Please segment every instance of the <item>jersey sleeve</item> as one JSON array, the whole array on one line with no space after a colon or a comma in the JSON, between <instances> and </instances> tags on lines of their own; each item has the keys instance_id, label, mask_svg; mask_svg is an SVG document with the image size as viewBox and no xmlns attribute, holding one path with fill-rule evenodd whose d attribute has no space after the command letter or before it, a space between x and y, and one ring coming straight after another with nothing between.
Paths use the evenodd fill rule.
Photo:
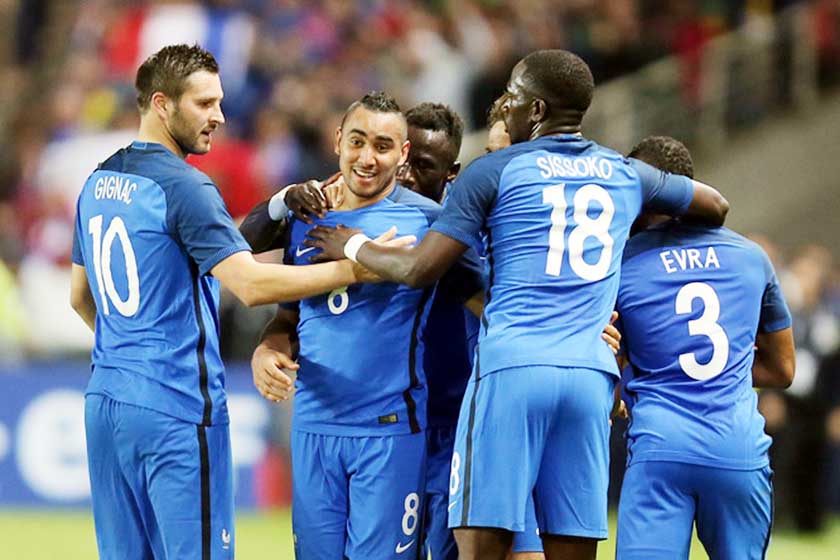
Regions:
<instances>
[{"instance_id":1,"label":"jersey sleeve","mask_svg":"<svg viewBox=\"0 0 840 560\"><path fill-rule=\"evenodd\" d=\"M432 229L450 237L468 246L472 247L492 208L497 196L499 172L498 168L492 164L495 158L485 157L477 160L466 169L454 182L446 205L439 219L432 225Z\"/></svg>"},{"instance_id":2,"label":"jersey sleeve","mask_svg":"<svg viewBox=\"0 0 840 560\"><path fill-rule=\"evenodd\" d=\"M444 275L439 281L438 290L447 293L449 297L460 303L464 303L477 293L481 292L485 289L482 264L475 249L470 247L462 256Z\"/></svg>"},{"instance_id":3,"label":"jersey sleeve","mask_svg":"<svg viewBox=\"0 0 840 560\"><path fill-rule=\"evenodd\" d=\"M765 270L766 282L761 304L761 309L759 321L759 331L766 333L774 332L788 328L792 326L792 317L783 295L782 291L770 259L763 250L760 249Z\"/></svg>"},{"instance_id":4,"label":"jersey sleeve","mask_svg":"<svg viewBox=\"0 0 840 560\"><path fill-rule=\"evenodd\" d=\"M641 161L633 158L628 158L629 163L639 174L642 190L642 204L645 209L677 217L682 215L687 211L693 197L693 183L688 177L667 173Z\"/></svg>"},{"instance_id":5,"label":"jersey sleeve","mask_svg":"<svg viewBox=\"0 0 840 560\"><path fill-rule=\"evenodd\" d=\"M167 220L170 231L183 246L191 258L197 263L200 275L206 274L221 261L233 254L243 251L250 251L250 247L235 226L215 185L209 182L196 182L192 185L183 183L167 191Z\"/></svg>"}]
</instances>

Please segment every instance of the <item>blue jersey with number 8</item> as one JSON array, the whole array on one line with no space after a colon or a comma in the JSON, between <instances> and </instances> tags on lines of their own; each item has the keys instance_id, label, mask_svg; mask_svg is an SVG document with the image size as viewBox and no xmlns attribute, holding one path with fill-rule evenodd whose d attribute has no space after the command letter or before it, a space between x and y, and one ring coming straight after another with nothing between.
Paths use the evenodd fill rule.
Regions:
<instances>
[{"instance_id":1,"label":"blue jersey with number 8","mask_svg":"<svg viewBox=\"0 0 840 560\"><path fill-rule=\"evenodd\" d=\"M623 156L577 135L557 135L521 143L477 159L459 177L451 190L451 198L433 229L471 246L479 231L486 231L488 245L489 285L479 343L477 367L482 374L513 367L540 365L588 368L618 374L614 357L600 335L613 310L618 287L621 257L631 224L644 206L677 216L686 211L694 192L690 179L664 173L644 163Z\"/></svg>"},{"instance_id":2,"label":"blue jersey with number 8","mask_svg":"<svg viewBox=\"0 0 840 560\"><path fill-rule=\"evenodd\" d=\"M770 438L763 432L764 422L756 407L757 396L752 387L752 367L756 333L777 331L791 326L791 318L769 259L759 246L727 228L707 228L671 222L642 232L629 241L626 251L617 306L631 366L622 375L632 419L627 435L630 463L648 460L667 460L723 468L751 470L766 466Z\"/></svg>"},{"instance_id":3,"label":"blue jersey with number 8","mask_svg":"<svg viewBox=\"0 0 840 560\"><path fill-rule=\"evenodd\" d=\"M112 155L88 178L78 198L72 262L85 267L88 282L97 306L95 344L92 355L93 371L87 392L106 395L118 401L149 408L192 423L209 425L228 422L224 383L224 369L219 352L218 302L219 285L209 272L217 264L234 253L250 249L234 225L217 189L210 179L160 144L136 142Z\"/></svg>"}]
</instances>

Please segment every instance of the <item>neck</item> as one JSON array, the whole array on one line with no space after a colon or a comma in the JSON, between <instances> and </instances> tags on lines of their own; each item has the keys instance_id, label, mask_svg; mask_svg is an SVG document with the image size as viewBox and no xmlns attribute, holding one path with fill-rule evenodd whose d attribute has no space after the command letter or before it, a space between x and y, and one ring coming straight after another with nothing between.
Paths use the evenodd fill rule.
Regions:
<instances>
[{"instance_id":1,"label":"neck","mask_svg":"<svg viewBox=\"0 0 840 560\"><path fill-rule=\"evenodd\" d=\"M157 118L157 116L151 110L142 116L138 133L138 140L142 142L149 142L161 144L182 159L187 156L168 131Z\"/></svg>"},{"instance_id":2,"label":"neck","mask_svg":"<svg viewBox=\"0 0 840 560\"><path fill-rule=\"evenodd\" d=\"M562 134L581 134L581 124L584 113L576 110L560 110L552 117L534 124L530 136L531 140L544 136Z\"/></svg>"},{"instance_id":3,"label":"neck","mask_svg":"<svg viewBox=\"0 0 840 560\"><path fill-rule=\"evenodd\" d=\"M396 184L396 180L392 179L389 185L374 197L367 198L356 196L347 185L346 179L343 183L343 201L335 210L353 210L370 206L388 197L393 191Z\"/></svg>"}]
</instances>

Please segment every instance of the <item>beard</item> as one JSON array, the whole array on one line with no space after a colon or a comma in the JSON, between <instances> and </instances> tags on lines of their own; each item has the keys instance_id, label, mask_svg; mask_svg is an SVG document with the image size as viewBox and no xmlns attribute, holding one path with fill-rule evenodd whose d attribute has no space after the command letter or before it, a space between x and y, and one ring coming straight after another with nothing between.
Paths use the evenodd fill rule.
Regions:
<instances>
[{"instance_id":1,"label":"beard","mask_svg":"<svg viewBox=\"0 0 840 560\"><path fill-rule=\"evenodd\" d=\"M206 148L200 145L199 141L201 129L196 130L183 116L180 110L176 109L172 116L169 131L173 139L184 154L191 154L202 155L208 152L210 148L209 143Z\"/></svg>"}]
</instances>

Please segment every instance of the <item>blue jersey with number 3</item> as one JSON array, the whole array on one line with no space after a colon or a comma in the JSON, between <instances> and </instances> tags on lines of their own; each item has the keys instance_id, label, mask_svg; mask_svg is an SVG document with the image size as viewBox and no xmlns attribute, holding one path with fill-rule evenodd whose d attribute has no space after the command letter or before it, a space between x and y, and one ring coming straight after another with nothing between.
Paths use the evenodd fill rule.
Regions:
<instances>
[{"instance_id":1,"label":"blue jersey with number 3","mask_svg":"<svg viewBox=\"0 0 840 560\"><path fill-rule=\"evenodd\" d=\"M772 440L763 432L764 421L757 409L757 396L752 387L752 367L756 333L777 331L791 326L791 318L769 259L759 246L729 229L685 225L675 221L643 231L629 241L626 251L617 306L631 365L622 375L632 419L627 433L629 461L666 460L733 469L758 469L768 464L767 451Z\"/></svg>"},{"instance_id":2,"label":"blue jersey with number 3","mask_svg":"<svg viewBox=\"0 0 840 560\"><path fill-rule=\"evenodd\" d=\"M542 365L589 368L618 374L614 357L600 334L609 320L618 290L621 255L632 223L644 206L678 216L689 206L693 192L692 182L685 177L667 174L575 135L558 135L521 143L477 159L457 179L441 217L432 228L469 246L481 230L486 231L488 247L489 284L478 351L478 367L481 374L512 367Z\"/></svg>"},{"instance_id":3,"label":"blue jersey with number 3","mask_svg":"<svg viewBox=\"0 0 840 560\"><path fill-rule=\"evenodd\" d=\"M210 179L160 144L136 142L112 155L88 178L78 198L72 262L83 266L97 307L95 341L92 357L93 371L87 392L107 395L116 400L156 410L192 423L215 424L228 422L223 365L219 354L218 329L218 282L208 274L212 267L234 253L250 249L234 225L218 191Z\"/></svg>"}]
</instances>

